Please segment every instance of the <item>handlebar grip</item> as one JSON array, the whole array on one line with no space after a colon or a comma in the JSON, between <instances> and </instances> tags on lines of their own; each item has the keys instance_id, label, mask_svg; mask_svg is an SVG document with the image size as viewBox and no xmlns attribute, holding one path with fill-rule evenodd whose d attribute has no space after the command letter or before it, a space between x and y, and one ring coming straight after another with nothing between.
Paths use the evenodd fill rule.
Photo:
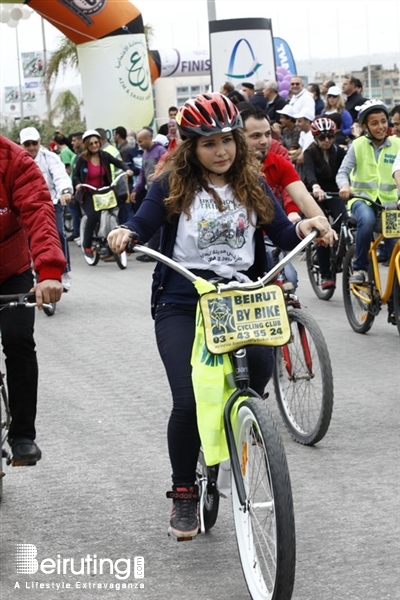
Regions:
<instances>
[{"instance_id":1,"label":"handlebar grip","mask_svg":"<svg viewBox=\"0 0 400 600\"><path fill-rule=\"evenodd\" d=\"M133 252L134 247L140 243L140 238L138 233L136 232L130 232L129 237L130 239L126 247L126 252L131 253Z\"/></svg>"}]
</instances>

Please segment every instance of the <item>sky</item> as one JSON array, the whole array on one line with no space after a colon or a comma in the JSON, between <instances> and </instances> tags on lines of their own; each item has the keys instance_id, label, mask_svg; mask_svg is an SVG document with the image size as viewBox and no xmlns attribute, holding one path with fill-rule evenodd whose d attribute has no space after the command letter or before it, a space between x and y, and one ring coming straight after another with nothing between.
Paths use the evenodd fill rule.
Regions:
<instances>
[{"instance_id":1,"label":"sky","mask_svg":"<svg viewBox=\"0 0 400 600\"><path fill-rule=\"evenodd\" d=\"M282 0L271 2L264 0L215 0L216 15L218 20L254 17L270 18L272 22L273 36L284 38L292 50L295 60L308 60L311 64L313 58L336 58L340 60L349 56L389 52L393 53L395 63L400 67L400 2L389 0L370 1L356 0L323 2L319 0ZM170 48L187 49L208 49L208 4L206 0L138 0L132 3L141 11L144 23L152 25L154 34L151 44L152 49ZM16 39L16 30L0 22L0 87L18 85ZM22 20L18 26L19 52L38 51L43 47L40 18L35 13L27 20ZM51 50L57 47L61 34L49 24L45 24L46 49Z\"/></svg>"}]
</instances>

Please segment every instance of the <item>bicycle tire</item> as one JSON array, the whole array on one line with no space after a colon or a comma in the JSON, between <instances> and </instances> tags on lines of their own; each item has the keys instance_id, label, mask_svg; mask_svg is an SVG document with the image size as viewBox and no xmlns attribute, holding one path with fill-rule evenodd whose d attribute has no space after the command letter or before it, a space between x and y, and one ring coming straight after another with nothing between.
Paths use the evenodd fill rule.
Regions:
<instances>
[{"instance_id":1,"label":"bicycle tire","mask_svg":"<svg viewBox=\"0 0 400 600\"><path fill-rule=\"evenodd\" d=\"M126 252L122 252L121 254L114 253L114 254L118 267L122 270L126 269L127 265L127 256ZM109 231L111 231L118 226L118 222L115 216L111 214L109 221L109 227L110 225Z\"/></svg>"},{"instance_id":2,"label":"bicycle tire","mask_svg":"<svg viewBox=\"0 0 400 600\"><path fill-rule=\"evenodd\" d=\"M81 219L80 228L80 238L82 242L81 247L82 252L85 260L88 265L91 266L95 266L99 263L100 257L99 253L94 251L94 254L93 259L85 255L83 244L84 234L87 220L87 216L83 215Z\"/></svg>"},{"instance_id":3,"label":"bicycle tire","mask_svg":"<svg viewBox=\"0 0 400 600\"><path fill-rule=\"evenodd\" d=\"M393 293L394 313L397 327L399 335L400 335L400 285L396 273L394 277L393 289Z\"/></svg>"},{"instance_id":4,"label":"bicycle tire","mask_svg":"<svg viewBox=\"0 0 400 600\"><path fill-rule=\"evenodd\" d=\"M349 249L344 259L343 268L343 278L342 282L343 290L343 298L346 315L350 325L356 333L365 334L371 329L375 316L368 311L368 304L364 303L351 292L349 280L353 272L352 263L355 251L355 247L353 244ZM365 295L366 302L371 300L370 288L362 288L358 286L359 293Z\"/></svg>"},{"instance_id":5,"label":"bicycle tire","mask_svg":"<svg viewBox=\"0 0 400 600\"><path fill-rule=\"evenodd\" d=\"M240 403L234 433L235 441L246 493L246 511L240 505L233 474L231 478L232 486L232 503L238 550L244 576L252 600L291 600L295 575L295 527L292 496L289 472L282 441L272 417L266 406L259 399L247 398Z\"/></svg>"},{"instance_id":6,"label":"bicycle tire","mask_svg":"<svg viewBox=\"0 0 400 600\"><path fill-rule=\"evenodd\" d=\"M0 379L0 425L1 429L0 434L0 503L3 495L3 478L5 474L3 470L3 459L7 454L4 448L4 444L7 438L10 421L10 413L7 392L5 388L4 376L5 375L1 374ZM3 457L3 451L5 452L5 456Z\"/></svg>"},{"instance_id":7,"label":"bicycle tire","mask_svg":"<svg viewBox=\"0 0 400 600\"><path fill-rule=\"evenodd\" d=\"M49 303L49 305L47 306L43 306L43 311L46 315L50 317L54 315L56 311L56 303Z\"/></svg>"},{"instance_id":8,"label":"bicycle tire","mask_svg":"<svg viewBox=\"0 0 400 600\"><path fill-rule=\"evenodd\" d=\"M284 422L293 439L300 444L311 446L319 442L327 433L332 417L334 392L332 368L328 349L322 331L313 317L302 309L290 309L288 313L291 330L291 341L283 347L276 348L273 380L276 399Z\"/></svg>"},{"instance_id":9,"label":"bicycle tire","mask_svg":"<svg viewBox=\"0 0 400 600\"><path fill-rule=\"evenodd\" d=\"M317 258L317 251L315 246L309 245L306 250L306 258L307 270L310 282L313 290L317 297L322 300L327 301L331 299L335 291L335 287L329 288L324 291L321 287L321 276ZM336 275L337 274L333 273L333 278L336 284Z\"/></svg>"},{"instance_id":10,"label":"bicycle tire","mask_svg":"<svg viewBox=\"0 0 400 600\"><path fill-rule=\"evenodd\" d=\"M220 497L216 486L211 493L209 486L208 486L204 501L203 515L205 532L207 532L215 525L219 510ZM196 478L200 491L200 480L204 478L208 480L208 469L205 463L204 457L202 449L200 449L196 471Z\"/></svg>"}]
</instances>

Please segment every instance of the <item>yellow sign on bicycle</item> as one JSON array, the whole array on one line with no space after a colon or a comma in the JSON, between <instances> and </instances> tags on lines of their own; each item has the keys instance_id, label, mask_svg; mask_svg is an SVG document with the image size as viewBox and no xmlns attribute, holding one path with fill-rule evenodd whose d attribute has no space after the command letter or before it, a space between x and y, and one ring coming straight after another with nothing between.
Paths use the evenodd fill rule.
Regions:
<instances>
[{"instance_id":1,"label":"yellow sign on bicycle","mask_svg":"<svg viewBox=\"0 0 400 600\"><path fill-rule=\"evenodd\" d=\"M400 210L383 210L382 213L382 233L385 238L400 238Z\"/></svg>"},{"instance_id":2,"label":"yellow sign on bicycle","mask_svg":"<svg viewBox=\"0 0 400 600\"><path fill-rule=\"evenodd\" d=\"M284 296L281 288L277 285L268 285L267 287L255 290L231 290L204 294L200 299L200 307L202 312L204 324L206 345L210 353L217 354L224 354L248 345L283 346L289 341L291 333Z\"/></svg>"},{"instance_id":3,"label":"yellow sign on bicycle","mask_svg":"<svg viewBox=\"0 0 400 600\"><path fill-rule=\"evenodd\" d=\"M117 201L116 196L113 190L109 190L108 192L103 193L99 193L93 194L93 201L95 211L107 210L113 208L117 206Z\"/></svg>"}]
</instances>

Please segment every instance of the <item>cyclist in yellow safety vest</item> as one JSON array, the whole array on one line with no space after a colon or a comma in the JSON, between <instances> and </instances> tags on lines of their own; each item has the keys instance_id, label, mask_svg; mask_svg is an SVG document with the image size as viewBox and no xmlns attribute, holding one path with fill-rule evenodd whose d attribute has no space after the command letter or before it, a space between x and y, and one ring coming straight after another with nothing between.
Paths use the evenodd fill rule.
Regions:
<instances>
[{"instance_id":1,"label":"cyclist in yellow safety vest","mask_svg":"<svg viewBox=\"0 0 400 600\"><path fill-rule=\"evenodd\" d=\"M381 204L396 203L399 198L395 180L392 175L393 165L400 147L400 138L388 137L389 119L389 111L386 105L380 100L369 100L361 106L358 115L358 122L363 131L363 135L354 140L347 153L337 174L336 180L341 198L348 201L348 205L357 222L357 230L355 244L355 257L353 265L353 273L350 279L350 283L361 284L368 279L368 253L371 239L376 222L376 213L373 206L367 200L372 200ZM385 239L385 245L390 258L397 239Z\"/></svg>"}]
</instances>

